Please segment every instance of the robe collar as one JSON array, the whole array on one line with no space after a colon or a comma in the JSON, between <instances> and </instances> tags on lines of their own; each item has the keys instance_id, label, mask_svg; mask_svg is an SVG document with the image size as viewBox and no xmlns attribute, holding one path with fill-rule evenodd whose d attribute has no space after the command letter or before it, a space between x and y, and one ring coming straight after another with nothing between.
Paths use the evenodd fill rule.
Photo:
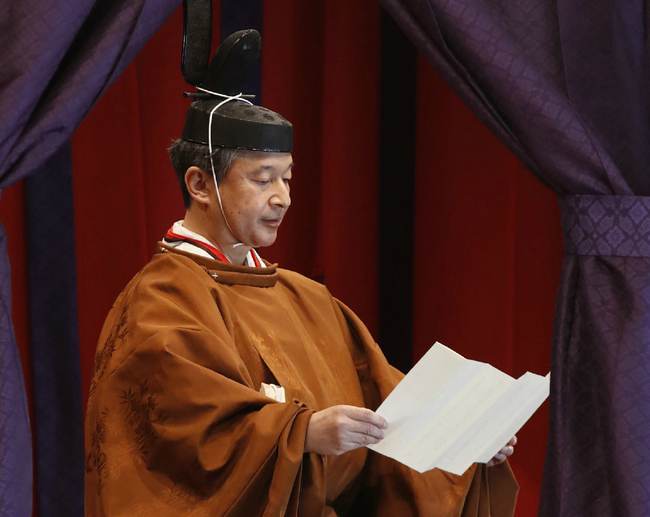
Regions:
<instances>
[{"instance_id":1,"label":"robe collar","mask_svg":"<svg viewBox=\"0 0 650 517\"><path fill-rule=\"evenodd\" d=\"M163 240L166 245L201 256L230 263L229 259L222 251L217 248L207 239L201 235L188 229L183 226L183 219L174 223L165 236ZM267 267L255 249L252 247L246 256L245 265L252 267Z\"/></svg>"},{"instance_id":2,"label":"robe collar","mask_svg":"<svg viewBox=\"0 0 650 517\"><path fill-rule=\"evenodd\" d=\"M180 250L159 242L157 246L157 253L163 253L175 256L189 258L200 267L218 283L229 285L244 285L256 287L272 287L276 284L279 277L277 264L270 264L265 261L265 267L251 267L223 262L204 257L185 251Z\"/></svg>"}]
</instances>

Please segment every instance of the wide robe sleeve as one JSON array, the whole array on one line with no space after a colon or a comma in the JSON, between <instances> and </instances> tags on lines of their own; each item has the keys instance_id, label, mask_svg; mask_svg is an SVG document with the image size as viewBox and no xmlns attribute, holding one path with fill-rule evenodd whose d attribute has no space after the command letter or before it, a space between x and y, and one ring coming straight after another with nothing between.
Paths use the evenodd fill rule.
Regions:
<instances>
[{"instance_id":1,"label":"wide robe sleeve","mask_svg":"<svg viewBox=\"0 0 650 517\"><path fill-rule=\"evenodd\" d=\"M302 470L315 467L310 464L303 465L304 440L312 411L297 401L277 403L259 393L234 341L227 306L219 305L208 275L199 268L189 274L182 262L162 259L151 262L127 287L115 304L104 327L96 358L86 421L86 516L213 516L298 515Z\"/></svg>"},{"instance_id":2,"label":"wide robe sleeve","mask_svg":"<svg viewBox=\"0 0 650 517\"><path fill-rule=\"evenodd\" d=\"M507 462L494 467L476 464L460 477L437 469L421 474L390 458L369 450L365 473L365 480L357 498L356 505L351 515L404 516L510 517L514 515L518 486ZM335 299L340 324L347 341L358 373L367 407L375 410L405 375L390 365L365 326L351 310Z\"/></svg>"}]
</instances>

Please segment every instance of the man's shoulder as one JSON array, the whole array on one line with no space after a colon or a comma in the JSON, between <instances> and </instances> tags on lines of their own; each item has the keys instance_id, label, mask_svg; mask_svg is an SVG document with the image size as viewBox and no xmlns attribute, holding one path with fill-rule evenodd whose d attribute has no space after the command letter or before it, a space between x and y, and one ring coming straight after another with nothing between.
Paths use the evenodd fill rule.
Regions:
<instances>
[{"instance_id":1,"label":"man's shoulder","mask_svg":"<svg viewBox=\"0 0 650 517\"><path fill-rule=\"evenodd\" d=\"M291 291L302 296L313 296L331 299L331 294L324 284L309 278L297 272L288 269L278 268L277 270L279 275L278 284Z\"/></svg>"},{"instance_id":2,"label":"man's shoulder","mask_svg":"<svg viewBox=\"0 0 650 517\"><path fill-rule=\"evenodd\" d=\"M131 296L152 290L167 292L171 289L178 290L192 290L197 286L205 283L207 275L205 269L190 259L182 255L158 252L150 260L131 280L124 289L123 295Z\"/></svg>"},{"instance_id":3,"label":"man's shoulder","mask_svg":"<svg viewBox=\"0 0 650 517\"><path fill-rule=\"evenodd\" d=\"M326 287L321 283L295 271L278 267L277 270L278 271L280 280L284 282L307 288L319 290L326 290Z\"/></svg>"}]
</instances>

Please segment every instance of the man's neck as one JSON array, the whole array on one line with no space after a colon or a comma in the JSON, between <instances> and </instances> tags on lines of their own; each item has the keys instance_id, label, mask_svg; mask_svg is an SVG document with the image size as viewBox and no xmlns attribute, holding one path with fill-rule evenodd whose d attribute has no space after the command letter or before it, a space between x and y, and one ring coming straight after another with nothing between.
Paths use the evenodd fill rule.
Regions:
<instances>
[{"instance_id":1,"label":"man's neck","mask_svg":"<svg viewBox=\"0 0 650 517\"><path fill-rule=\"evenodd\" d=\"M194 213L192 210L188 210L182 223L183 227L203 237L222 252L233 264L244 264L251 247L239 243L235 237L228 228L211 228L208 219L199 214Z\"/></svg>"}]
</instances>

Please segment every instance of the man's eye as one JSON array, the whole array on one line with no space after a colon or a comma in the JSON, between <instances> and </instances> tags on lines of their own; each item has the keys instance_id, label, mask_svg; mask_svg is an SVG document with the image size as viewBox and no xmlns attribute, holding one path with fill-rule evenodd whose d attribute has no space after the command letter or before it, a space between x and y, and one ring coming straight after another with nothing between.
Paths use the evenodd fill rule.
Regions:
<instances>
[{"instance_id":1,"label":"man's eye","mask_svg":"<svg viewBox=\"0 0 650 517\"><path fill-rule=\"evenodd\" d=\"M255 182L259 185L263 186L268 184L269 182L269 180L255 180Z\"/></svg>"}]
</instances>

